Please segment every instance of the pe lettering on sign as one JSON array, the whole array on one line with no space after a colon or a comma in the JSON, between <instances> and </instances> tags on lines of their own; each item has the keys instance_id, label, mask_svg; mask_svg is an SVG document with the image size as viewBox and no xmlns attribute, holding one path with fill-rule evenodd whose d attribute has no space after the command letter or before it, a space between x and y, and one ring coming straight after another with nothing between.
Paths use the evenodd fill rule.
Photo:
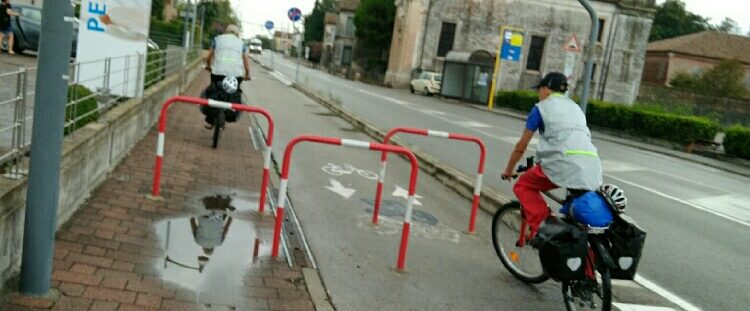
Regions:
<instances>
[{"instance_id":1,"label":"pe lettering on sign","mask_svg":"<svg viewBox=\"0 0 750 311\"><path fill-rule=\"evenodd\" d=\"M107 6L103 3L91 1L88 5L88 12L90 16L87 21L87 29L93 31L104 32L105 28L100 23L99 17L106 16L106 12Z\"/></svg>"}]
</instances>

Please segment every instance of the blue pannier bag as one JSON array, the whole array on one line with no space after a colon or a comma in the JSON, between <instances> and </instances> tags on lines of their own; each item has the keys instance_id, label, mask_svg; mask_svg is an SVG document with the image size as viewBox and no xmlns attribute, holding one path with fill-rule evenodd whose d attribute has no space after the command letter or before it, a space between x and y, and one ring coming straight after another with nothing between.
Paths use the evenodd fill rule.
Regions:
<instances>
[{"instance_id":1,"label":"blue pannier bag","mask_svg":"<svg viewBox=\"0 0 750 311\"><path fill-rule=\"evenodd\" d=\"M605 227L610 225L614 220L613 212L604 198L596 192L590 191L566 202L560 210L560 213L570 216L577 222L584 225L588 225L594 227Z\"/></svg>"}]
</instances>

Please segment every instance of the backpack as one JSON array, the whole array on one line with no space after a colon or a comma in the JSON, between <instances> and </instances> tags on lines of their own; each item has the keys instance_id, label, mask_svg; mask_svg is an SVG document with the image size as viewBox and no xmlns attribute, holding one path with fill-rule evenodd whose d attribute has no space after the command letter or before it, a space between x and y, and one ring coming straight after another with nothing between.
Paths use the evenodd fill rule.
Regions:
<instances>
[{"instance_id":1,"label":"backpack","mask_svg":"<svg viewBox=\"0 0 750 311\"><path fill-rule=\"evenodd\" d=\"M607 231L606 235L610 243L610 254L618 267L610 269L610 276L614 279L633 280L636 274L639 261L641 257L647 233L637 226L632 219L626 216L618 216Z\"/></svg>"},{"instance_id":2,"label":"backpack","mask_svg":"<svg viewBox=\"0 0 750 311\"><path fill-rule=\"evenodd\" d=\"M605 227L611 224L614 219L614 214L606 201L599 193L592 191L588 191L578 196L568 199L559 212L570 217L578 223L594 227Z\"/></svg>"}]
</instances>

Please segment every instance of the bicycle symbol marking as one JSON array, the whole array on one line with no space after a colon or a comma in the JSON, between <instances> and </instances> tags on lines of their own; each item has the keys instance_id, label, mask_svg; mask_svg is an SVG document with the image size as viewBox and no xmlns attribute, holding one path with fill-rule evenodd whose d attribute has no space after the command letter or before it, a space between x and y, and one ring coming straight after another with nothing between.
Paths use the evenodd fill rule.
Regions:
<instances>
[{"instance_id":1,"label":"bicycle symbol marking","mask_svg":"<svg viewBox=\"0 0 750 311\"><path fill-rule=\"evenodd\" d=\"M321 169L326 173L333 176L352 175L350 174L356 173L360 176L372 180L376 180L380 177L375 173L367 170L357 169L353 165L349 164L345 164L341 166L331 163L329 163L324 166Z\"/></svg>"}]
</instances>

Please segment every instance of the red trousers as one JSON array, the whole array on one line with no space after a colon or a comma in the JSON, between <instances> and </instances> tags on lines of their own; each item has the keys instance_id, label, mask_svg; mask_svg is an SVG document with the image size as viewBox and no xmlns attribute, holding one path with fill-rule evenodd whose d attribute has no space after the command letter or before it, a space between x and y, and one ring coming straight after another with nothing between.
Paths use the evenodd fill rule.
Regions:
<instances>
[{"instance_id":1,"label":"red trousers","mask_svg":"<svg viewBox=\"0 0 750 311\"><path fill-rule=\"evenodd\" d=\"M536 233L541 223L549 216L550 212L547 204L540 192L560 188L549 180L542 170L541 165L535 165L523 174L520 177L516 184L514 185L513 190L522 206L523 215L531 231Z\"/></svg>"}]
</instances>

